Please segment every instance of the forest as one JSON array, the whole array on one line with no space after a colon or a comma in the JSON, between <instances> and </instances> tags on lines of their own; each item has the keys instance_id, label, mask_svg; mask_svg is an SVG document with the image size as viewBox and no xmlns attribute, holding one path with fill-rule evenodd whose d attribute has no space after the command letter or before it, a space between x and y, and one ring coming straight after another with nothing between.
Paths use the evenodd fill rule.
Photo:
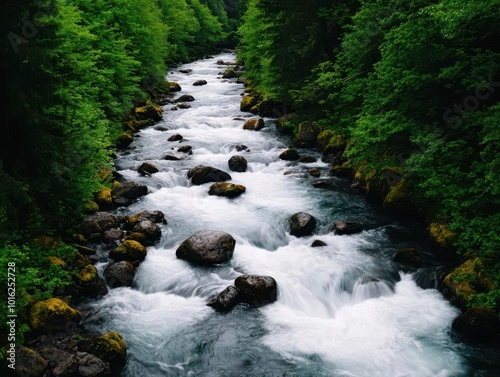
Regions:
<instances>
[{"instance_id":1,"label":"forest","mask_svg":"<svg viewBox=\"0 0 500 377\"><path fill-rule=\"evenodd\" d=\"M245 63L247 92L260 100L275 103L284 117L284 131L297 134L308 121L317 127L317 146L331 158L333 172L353 177L375 199L397 215L423 222L441 250L443 259L455 259L460 266L453 278L461 288L465 307L481 307L500 312L500 182L500 9L498 0L358 0L234 0L5 0L1 6L1 110L0 123L0 259L3 267L12 262L25 268L16 281L20 316L37 301L52 297L54 290L71 283L74 273L54 262L54 256L68 264L78 256L72 240L73 229L85 214L95 211L94 195L113 184L110 172L119 141L131 131L126 127L135 106L148 104L170 91L164 75L169 67L204 57L223 48L236 48L239 60ZM7 269L1 268L0 283L7 287ZM7 309L2 302L0 313L4 318ZM30 329L24 324L19 333L24 334Z\"/></svg>"}]
</instances>

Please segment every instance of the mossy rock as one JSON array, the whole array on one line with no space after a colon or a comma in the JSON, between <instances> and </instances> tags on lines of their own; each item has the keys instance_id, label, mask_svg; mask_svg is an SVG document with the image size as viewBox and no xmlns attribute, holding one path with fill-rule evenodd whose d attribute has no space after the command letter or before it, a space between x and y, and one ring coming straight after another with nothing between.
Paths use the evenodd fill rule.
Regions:
<instances>
[{"instance_id":1,"label":"mossy rock","mask_svg":"<svg viewBox=\"0 0 500 377\"><path fill-rule=\"evenodd\" d=\"M110 332L101 336L88 338L79 343L79 350L93 355L102 360L109 368L112 375L117 375L124 366L125 364L127 352L127 347L121 335L116 332Z\"/></svg>"},{"instance_id":2,"label":"mossy rock","mask_svg":"<svg viewBox=\"0 0 500 377\"><path fill-rule=\"evenodd\" d=\"M390 189L383 202L383 207L386 211L403 218L418 221L422 220L422 215L420 210L416 204L412 191L409 188L404 179L403 179ZM366 188L366 182L365 184L365 190Z\"/></svg>"},{"instance_id":3,"label":"mossy rock","mask_svg":"<svg viewBox=\"0 0 500 377\"><path fill-rule=\"evenodd\" d=\"M159 106L148 104L148 105L135 108L134 113L135 117L139 120L148 120L159 121L163 119L163 115L162 110Z\"/></svg>"},{"instance_id":4,"label":"mossy rock","mask_svg":"<svg viewBox=\"0 0 500 377\"><path fill-rule=\"evenodd\" d=\"M67 303L60 299L56 298L51 298L47 300L37 302L31 309L29 315L29 322L32 329L36 331L59 332L64 331L68 323L74 323L78 324L81 320L82 316L79 311L69 306Z\"/></svg>"},{"instance_id":5,"label":"mossy rock","mask_svg":"<svg viewBox=\"0 0 500 377\"><path fill-rule=\"evenodd\" d=\"M128 132L123 132L118 138L116 144L117 148L120 149L124 149L128 147L133 141L133 136Z\"/></svg>"},{"instance_id":6,"label":"mossy rock","mask_svg":"<svg viewBox=\"0 0 500 377\"><path fill-rule=\"evenodd\" d=\"M45 249L51 249L58 248L61 244L62 240L58 237L56 237L49 235L41 235L35 239L35 242L40 246Z\"/></svg>"},{"instance_id":7,"label":"mossy rock","mask_svg":"<svg viewBox=\"0 0 500 377\"><path fill-rule=\"evenodd\" d=\"M240 110L244 112L249 112L258 102L256 98L248 95L244 95L242 99L240 105Z\"/></svg>"},{"instance_id":8,"label":"mossy rock","mask_svg":"<svg viewBox=\"0 0 500 377\"><path fill-rule=\"evenodd\" d=\"M169 91L172 92L178 92L182 90L181 86L176 82L169 82L168 85Z\"/></svg>"},{"instance_id":9,"label":"mossy rock","mask_svg":"<svg viewBox=\"0 0 500 377\"><path fill-rule=\"evenodd\" d=\"M478 258L474 258L466 261L446 276L442 282L441 291L450 301L460 307L465 308L467 300L471 297L476 294L485 292L493 288L490 280L483 275L483 262Z\"/></svg>"},{"instance_id":10,"label":"mossy rock","mask_svg":"<svg viewBox=\"0 0 500 377\"><path fill-rule=\"evenodd\" d=\"M147 249L140 243L136 241L130 239L123 242L123 244L118 247L114 250L109 253L111 258L119 261L122 260L127 260L132 262L137 261L143 261L147 254Z\"/></svg>"},{"instance_id":11,"label":"mossy rock","mask_svg":"<svg viewBox=\"0 0 500 377\"><path fill-rule=\"evenodd\" d=\"M114 208L111 189L106 187L102 187L98 193L94 195L94 199L98 206L98 210L106 210Z\"/></svg>"},{"instance_id":12,"label":"mossy rock","mask_svg":"<svg viewBox=\"0 0 500 377\"><path fill-rule=\"evenodd\" d=\"M47 258L52 265L57 266L62 268L66 268L66 263L61 259L57 257L53 256L48 256Z\"/></svg>"},{"instance_id":13,"label":"mossy rock","mask_svg":"<svg viewBox=\"0 0 500 377\"><path fill-rule=\"evenodd\" d=\"M316 144L318 135L320 131L316 123L310 122L302 122L299 126L295 140L296 145L300 147L309 148L314 147Z\"/></svg>"},{"instance_id":14,"label":"mossy rock","mask_svg":"<svg viewBox=\"0 0 500 377\"><path fill-rule=\"evenodd\" d=\"M260 103L257 104L250 109L250 112L253 114L258 114L260 109Z\"/></svg>"},{"instance_id":15,"label":"mossy rock","mask_svg":"<svg viewBox=\"0 0 500 377\"><path fill-rule=\"evenodd\" d=\"M94 213L99 211L99 206L95 201L89 200L88 200L85 207L85 213L88 214Z\"/></svg>"},{"instance_id":16,"label":"mossy rock","mask_svg":"<svg viewBox=\"0 0 500 377\"><path fill-rule=\"evenodd\" d=\"M91 296L95 297L104 295L108 293L106 286L103 281L99 276L97 270L93 265L89 264L84 267L80 272L77 279L80 293L86 296Z\"/></svg>"},{"instance_id":17,"label":"mossy rock","mask_svg":"<svg viewBox=\"0 0 500 377\"><path fill-rule=\"evenodd\" d=\"M452 328L466 339L470 341L479 342L487 342L497 337L500 331L500 324L498 316L493 310L480 307L469 309L457 317L452 324Z\"/></svg>"},{"instance_id":18,"label":"mossy rock","mask_svg":"<svg viewBox=\"0 0 500 377\"><path fill-rule=\"evenodd\" d=\"M24 377L28 376L33 377L39 377L43 376L48 366L48 363L39 353L32 349L27 347L21 346L16 353L16 376Z\"/></svg>"},{"instance_id":19,"label":"mossy rock","mask_svg":"<svg viewBox=\"0 0 500 377\"><path fill-rule=\"evenodd\" d=\"M299 117L296 113L290 113L285 115L284 115L276 120L276 127L279 132L289 134L293 134L295 126L294 127L293 121Z\"/></svg>"},{"instance_id":20,"label":"mossy rock","mask_svg":"<svg viewBox=\"0 0 500 377\"><path fill-rule=\"evenodd\" d=\"M212 196L219 196L224 197L233 198L237 197L241 195L246 191L246 187L242 185L228 182L219 182L212 185L209 190L208 194Z\"/></svg>"},{"instance_id":21,"label":"mossy rock","mask_svg":"<svg viewBox=\"0 0 500 377\"><path fill-rule=\"evenodd\" d=\"M348 163L345 163L341 165L333 165L330 169L329 175L331 176L344 178L349 177L352 175L352 170L348 165Z\"/></svg>"},{"instance_id":22,"label":"mossy rock","mask_svg":"<svg viewBox=\"0 0 500 377\"><path fill-rule=\"evenodd\" d=\"M447 256L455 256L455 249L453 245L457 238L457 234L449 229L447 225L437 222L433 222L429 224L427 229L428 233L436 247Z\"/></svg>"}]
</instances>

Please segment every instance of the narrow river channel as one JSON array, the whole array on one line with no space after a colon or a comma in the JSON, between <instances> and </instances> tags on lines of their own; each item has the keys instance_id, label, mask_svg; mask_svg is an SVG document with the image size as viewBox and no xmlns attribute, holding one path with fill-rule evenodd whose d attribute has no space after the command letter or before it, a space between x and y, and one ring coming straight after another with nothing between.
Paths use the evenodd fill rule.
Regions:
<instances>
[{"instance_id":1,"label":"narrow river channel","mask_svg":"<svg viewBox=\"0 0 500 377\"><path fill-rule=\"evenodd\" d=\"M235 61L235 55L227 53L181 66L168 73L168 80L178 82L183 89L178 95L189 94L196 98L189 109L170 110L173 105L164 105L164 121L140 131L131 146L116 158L115 167L125 178L148 185L149 194L130 206L118 210L117 214L131 214L146 210L162 210L169 223L162 226L163 239L155 246L149 247L146 260L140 265L132 288L115 288L102 298L87 304L85 325L89 330L121 332L128 346L128 361L123 373L124 377L195 376L209 377L278 376L363 376L376 377L477 376L470 354L475 352L457 341L451 331L451 323L459 312L432 287L432 275L436 267L426 244L423 230L415 224L401 222L390 217L360 195L350 191L348 182L332 177L333 189L316 189L310 183L316 179L306 173L315 166L327 178L329 165L322 162L318 151L300 151L317 159L314 163L290 163L277 158L292 141L276 131L273 119L265 119L267 125L260 131L242 130L247 114L238 110L244 85L220 77L225 67L216 64L216 60ZM219 313L206 305L207 299L230 285L241 274L269 275L277 279L278 301L260 308L239 305L227 313ZM227 231L237 240L234 255L229 263L213 267L198 267L176 258L175 250L183 240L199 230ZM246 185L246 192L238 198L230 199L208 195L209 184L194 186L187 177L187 170L201 164L215 167L231 173L231 182ZM404 272L392 260L396 251L403 247L416 247L428 256L429 267L417 273ZM313 215L321 222L315 235L297 239L286 232L286 219L300 210ZM364 232L353 235L336 235L325 231L333 221L346 219L363 223ZM167 161L162 157L184 145L193 146L193 154L181 161ZM248 171L241 173L228 170L228 159L241 154L248 160ZM139 176L137 169L144 161L154 164L161 170L150 177ZM174 133L184 137L181 143L166 141ZM317 238L328 245L314 248L309 245ZM208 85L193 86L193 82L204 79ZM193 69L190 74L180 73L179 69ZM242 143L249 151L236 151ZM98 266L101 271L105 265L104 259Z\"/></svg>"}]
</instances>

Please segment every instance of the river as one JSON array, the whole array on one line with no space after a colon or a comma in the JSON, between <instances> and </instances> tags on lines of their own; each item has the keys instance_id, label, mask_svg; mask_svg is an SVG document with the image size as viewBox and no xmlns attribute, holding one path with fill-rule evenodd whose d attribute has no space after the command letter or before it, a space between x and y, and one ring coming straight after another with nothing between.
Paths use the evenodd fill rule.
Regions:
<instances>
[{"instance_id":1,"label":"river","mask_svg":"<svg viewBox=\"0 0 500 377\"><path fill-rule=\"evenodd\" d=\"M451 331L451 323L459 312L430 285L424 289L415 284L416 276L432 276L436 264L426 244L423 229L416 224L401 222L389 217L359 194L351 193L345 180L332 179L333 189L314 189L307 171L313 167L321 168L325 177L329 168L315 151L301 151L316 158L316 163L289 163L277 157L292 141L276 132L272 119L266 119L266 127L260 131L243 130L241 117L249 117L238 109L244 85L219 78L224 68L216 64L216 60L235 61L234 54L222 54L210 59L200 60L171 70L167 80L179 82L183 89L180 93L195 96L190 109L169 110L173 105L164 105L164 121L139 132L128 150L119 153L114 166L124 177L147 185L150 193L129 207L118 210L117 214L131 214L146 210L162 210L169 223L162 226L162 239L156 246L148 248L148 256L139 268L132 288L115 288L101 299L86 304L85 327L99 332L116 331L122 334L128 346L128 361L122 375L126 377L189 376L217 377L250 376L368 376L373 377L488 376L479 372L478 357L470 356L481 352L457 341ZM220 313L205 305L208 297L221 291L243 273L273 276L278 284L278 302L259 308L238 306L228 313ZM214 267L197 267L176 258L175 251L179 244L193 233L206 229L226 231L236 239L235 254L229 263ZM240 198L230 199L207 195L209 184L194 187L186 177L187 170L200 164L212 166L229 172L233 182L246 186L246 192ZM430 267L419 274L404 273L392 260L396 251L403 247L415 247L423 252ZM301 210L319 219L318 235L297 239L287 234L285 224L290 215ZM331 222L344 219L361 222L365 228L361 234L340 236L323 231ZM183 145L193 146L193 154L183 161L168 161L161 158ZM232 155L243 155L248 161L248 171L243 173L230 172L227 162ZM150 177L141 177L136 170L145 160L154 164L161 170ZM182 143L166 141L176 132L185 137ZM329 246L312 248L310 243L318 238ZM235 145L245 144L251 152L236 152ZM205 79L208 85L193 86L194 81ZM179 69L193 69L190 74L179 73ZM98 266L102 272L104 260Z\"/></svg>"}]
</instances>

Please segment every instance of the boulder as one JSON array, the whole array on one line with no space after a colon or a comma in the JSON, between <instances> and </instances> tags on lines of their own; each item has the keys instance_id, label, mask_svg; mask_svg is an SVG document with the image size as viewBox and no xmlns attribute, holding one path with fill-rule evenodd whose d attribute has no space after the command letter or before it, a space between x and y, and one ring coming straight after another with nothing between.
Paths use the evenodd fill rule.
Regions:
<instances>
[{"instance_id":1,"label":"boulder","mask_svg":"<svg viewBox=\"0 0 500 377\"><path fill-rule=\"evenodd\" d=\"M294 236L299 237L309 236L313 232L316 227L317 221L313 216L303 212L296 213L288 219L287 224L290 234Z\"/></svg>"},{"instance_id":2,"label":"boulder","mask_svg":"<svg viewBox=\"0 0 500 377\"><path fill-rule=\"evenodd\" d=\"M183 140L183 136L179 134L175 134L171 136L170 136L167 141L172 142L176 141L180 141Z\"/></svg>"},{"instance_id":3,"label":"boulder","mask_svg":"<svg viewBox=\"0 0 500 377\"><path fill-rule=\"evenodd\" d=\"M83 255L87 256L94 255L97 253L96 250L93 249L89 247L82 245L77 245L76 247L78 252ZM108 230L103 233L109 232L111 230Z\"/></svg>"},{"instance_id":4,"label":"boulder","mask_svg":"<svg viewBox=\"0 0 500 377\"><path fill-rule=\"evenodd\" d=\"M141 165L138 169L139 174L143 175L144 176L149 176L159 171L157 167L151 163L145 162L141 164Z\"/></svg>"},{"instance_id":5,"label":"boulder","mask_svg":"<svg viewBox=\"0 0 500 377\"><path fill-rule=\"evenodd\" d=\"M136 199L142 196L147 195L148 191L147 186L134 182L128 181L130 182L125 182L118 185L112 189L112 194L115 205L121 205L125 206L130 204Z\"/></svg>"},{"instance_id":6,"label":"boulder","mask_svg":"<svg viewBox=\"0 0 500 377\"><path fill-rule=\"evenodd\" d=\"M202 86L207 84L207 81L205 80L198 80L194 82L193 85L194 86Z\"/></svg>"},{"instance_id":7,"label":"boulder","mask_svg":"<svg viewBox=\"0 0 500 377\"><path fill-rule=\"evenodd\" d=\"M117 142L116 143L116 147L119 149L124 149L128 147L133 141L133 137L130 133L126 132L123 132L118 138Z\"/></svg>"},{"instance_id":8,"label":"boulder","mask_svg":"<svg viewBox=\"0 0 500 377\"><path fill-rule=\"evenodd\" d=\"M169 91L172 92L178 92L182 90L181 86L176 82L169 82Z\"/></svg>"},{"instance_id":9,"label":"boulder","mask_svg":"<svg viewBox=\"0 0 500 377\"><path fill-rule=\"evenodd\" d=\"M179 147L177 150L178 153L184 153L188 155L191 155L192 153L192 147L189 145L186 145Z\"/></svg>"},{"instance_id":10,"label":"boulder","mask_svg":"<svg viewBox=\"0 0 500 377\"><path fill-rule=\"evenodd\" d=\"M281 103L275 101L269 100L265 100L260 102L258 106L258 111L259 115L263 117L274 118L279 118L288 113L286 107Z\"/></svg>"},{"instance_id":11,"label":"boulder","mask_svg":"<svg viewBox=\"0 0 500 377\"><path fill-rule=\"evenodd\" d=\"M108 291L105 284L98 274L97 269L92 265L88 263L80 272L76 279L78 286L78 291L81 295L93 297L97 297L102 296L108 293Z\"/></svg>"},{"instance_id":12,"label":"boulder","mask_svg":"<svg viewBox=\"0 0 500 377\"><path fill-rule=\"evenodd\" d=\"M452 328L466 339L472 341L482 342L491 340L498 336L500 329L500 324L496 313L492 310L485 308L477 307L468 309L454 320L452 324Z\"/></svg>"},{"instance_id":13,"label":"boulder","mask_svg":"<svg viewBox=\"0 0 500 377\"><path fill-rule=\"evenodd\" d=\"M244 125L243 124L243 129L248 130L256 130L254 131L260 130L264 127L265 123L264 124L264 119L259 117L253 117L246 121Z\"/></svg>"},{"instance_id":14,"label":"boulder","mask_svg":"<svg viewBox=\"0 0 500 377\"><path fill-rule=\"evenodd\" d=\"M105 210L113 209L114 207L111 191L111 189L106 187L102 187L99 192L94 195L94 198L95 202L100 210L104 211Z\"/></svg>"},{"instance_id":15,"label":"boulder","mask_svg":"<svg viewBox=\"0 0 500 377\"><path fill-rule=\"evenodd\" d=\"M226 79L229 79L238 77L238 76L234 69L230 68L224 72L224 73L222 77Z\"/></svg>"},{"instance_id":16,"label":"boulder","mask_svg":"<svg viewBox=\"0 0 500 377\"><path fill-rule=\"evenodd\" d=\"M133 227L132 231L135 233L140 233L144 235L142 243L146 246L151 246L160 240L161 236L161 230L159 226L155 224L152 220L143 217L139 217L138 223Z\"/></svg>"},{"instance_id":17,"label":"boulder","mask_svg":"<svg viewBox=\"0 0 500 377\"><path fill-rule=\"evenodd\" d=\"M190 69L182 69L178 71L181 73L187 74L192 72L194 70Z\"/></svg>"},{"instance_id":18,"label":"boulder","mask_svg":"<svg viewBox=\"0 0 500 377\"><path fill-rule=\"evenodd\" d=\"M28 347L20 346L16 351L15 355L16 363L16 376L23 377L27 376L34 377L41 377L45 375L44 371L45 372L48 366L48 362L36 351ZM7 353L7 358L11 356Z\"/></svg>"},{"instance_id":19,"label":"boulder","mask_svg":"<svg viewBox=\"0 0 500 377\"><path fill-rule=\"evenodd\" d=\"M184 153L170 153L166 155L165 154L164 160L173 161L180 161L186 159L188 155Z\"/></svg>"},{"instance_id":20,"label":"boulder","mask_svg":"<svg viewBox=\"0 0 500 377\"><path fill-rule=\"evenodd\" d=\"M240 145L235 145L234 147L237 152L246 151L246 152L250 152L249 148L245 145L239 144Z\"/></svg>"},{"instance_id":21,"label":"boulder","mask_svg":"<svg viewBox=\"0 0 500 377\"><path fill-rule=\"evenodd\" d=\"M207 230L195 233L183 242L181 244L176 251L176 257L196 264L205 265L210 265L222 263L229 261L233 254L236 242L230 234L224 232Z\"/></svg>"},{"instance_id":22,"label":"boulder","mask_svg":"<svg viewBox=\"0 0 500 377\"><path fill-rule=\"evenodd\" d=\"M118 219L115 215L105 212L97 212L92 214L85 217L82 222L81 227L82 232L84 236L86 236L97 233L100 234L106 230L116 227L118 223Z\"/></svg>"},{"instance_id":23,"label":"boulder","mask_svg":"<svg viewBox=\"0 0 500 377\"><path fill-rule=\"evenodd\" d=\"M78 362L78 370L79 376L84 377L107 377L111 375L109 369L103 361L95 356L84 352L77 352Z\"/></svg>"},{"instance_id":24,"label":"boulder","mask_svg":"<svg viewBox=\"0 0 500 377\"><path fill-rule=\"evenodd\" d=\"M311 183L311 185L315 188L326 188L332 186L332 182L327 180L318 180Z\"/></svg>"},{"instance_id":25,"label":"boulder","mask_svg":"<svg viewBox=\"0 0 500 377\"><path fill-rule=\"evenodd\" d=\"M330 232L334 231L336 234L341 235L349 235L358 233L362 232L363 229L361 224L354 222L346 221L342 220L340 221L336 221L330 225L329 230Z\"/></svg>"},{"instance_id":26,"label":"boulder","mask_svg":"<svg viewBox=\"0 0 500 377\"><path fill-rule=\"evenodd\" d=\"M224 197L233 198L238 197L246 191L246 187L242 185L226 182L219 182L212 185L209 190L208 194L212 196L220 196Z\"/></svg>"},{"instance_id":27,"label":"boulder","mask_svg":"<svg viewBox=\"0 0 500 377\"><path fill-rule=\"evenodd\" d=\"M328 245L324 242L320 240L314 240L312 244L311 243L311 247L321 247L326 246Z\"/></svg>"},{"instance_id":28,"label":"boulder","mask_svg":"<svg viewBox=\"0 0 500 377\"><path fill-rule=\"evenodd\" d=\"M312 177L316 177L316 178L321 176L321 170L317 168L313 168L308 171L308 174L312 176Z\"/></svg>"},{"instance_id":29,"label":"boulder","mask_svg":"<svg viewBox=\"0 0 500 377\"><path fill-rule=\"evenodd\" d=\"M134 215L137 218L138 222L142 218L144 218L152 221L155 223L160 223L167 224L164 213L162 211L156 210L150 211L146 210L141 212Z\"/></svg>"},{"instance_id":30,"label":"boulder","mask_svg":"<svg viewBox=\"0 0 500 377\"><path fill-rule=\"evenodd\" d=\"M214 307L213 308L219 311L227 311L234 307L238 303L239 289L233 286L229 286L218 294L210 298L206 306Z\"/></svg>"},{"instance_id":31,"label":"boulder","mask_svg":"<svg viewBox=\"0 0 500 377\"><path fill-rule=\"evenodd\" d=\"M346 178L344 177L349 177L352 173L351 168L350 168L346 165L342 164L344 165L333 165L330 170L329 174L330 176L339 177Z\"/></svg>"},{"instance_id":32,"label":"boulder","mask_svg":"<svg viewBox=\"0 0 500 377\"><path fill-rule=\"evenodd\" d=\"M209 166L200 165L188 171L187 175L191 180L194 185L200 185L205 183L214 182L220 182L230 180L231 176L227 173L223 171Z\"/></svg>"},{"instance_id":33,"label":"boulder","mask_svg":"<svg viewBox=\"0 0 500 377\"><path fill-rule=\"evenodd\" d=\"M178 107L177 106L173 106L169 109L172 111L177 111L178 109Z\"/></svg>"},{"instance_id":34,"label":"boulder","mask_svg":"<svg viewBox=\"0 0 500 377\"><path fill-rule=\"evenodd\" d=\"M424 264L424 262L418 251L414 248L404 248L397 251L394 257L394 262L403 264L414 267L422 267Z\"/></svg>"},{"instance_id":35,"label":"boulder","mask_svg":"<svg viewBox=\"0 0 500 377\"><path fill-rule=\"evenodd\" d=\"M276 127L279 132L289 134L293 134L293 125L291 125L291 122L298 117L296 113L290 113L280 117L280 118L276 120Z\"/></svg>"},{"instance_id":36,"label":"boulder","mask_svg":"<svg viewBox=\"0 0 500 377\"><path fill-rule=\"evenodd\" d=\"M255 306L260 306L274 302L277 300L277 284L274 278L269 276L249 275L244 275L238 277L235 281L235 286L239 291L239 295L242 301Z\"/></svg>"},{"instance_id":37,"label":"boulder","mask_svg":"<svg viewBox=\"0 0 500 377\"><path fill-rule=\"evenodd\" d=\"M81 313L77 310L71 307L65 302L57 298L49 298L51 299L37 302L31 309L29 313L29 322L32 329L36 331L43 331L55 333L63 331L69 323L77 324L81 321L82 317Z\"/></svg>"},{"instance_id":38,"label":"boulder","mask_svg":"<svg viewBox=\"0 0 500 377\"><path fill-rule=\"evenodd\" d=\"M240 110L244 112L249 112L253 106L255 106L258 102L255 97L247 95L244 95L242 99L240 105Z\"/></svg>"},{"instance_id":39,"label":"boulder","mask_svg":"<svg viewBox=\"0 0 500 377\"><path fill-rule=\"evenodd\" d=\"M107 265L104 271L104 276L109 286L112 288L122 287L123 286L128 287L132 286L132 284L136 271L136 267L129 261L119 261Z\"/></svg>"},{"instance_id":40,"label":"boulder","mask_svg":"<svg viewBox=\"0 0 500 377\"><path fill-rule=\"evenodd\" d=\"M79 342L78 346L79 350L93 355L104 362L110 371L111 375L118 375L125 364L127 352L127 347L121 335L115 332L111 332L100 336L96 336L87 338Z\"/></svg>"},{"instance_id":41,"label":"boulder","mask_svg":"<svg viewBox=\"0 0 500 377\"><path fill-rule=\"evenodd\" d=\"M132 262L137 261L143 261L147 254L147 249L143 245L136 241L132 240L125 240L122 245L111 251L109 255L111 258L118 261L127 260Z\"/></svg>"},{"instance_id":42,"label":"boulder","mask_svg":"<svg viewBox=\"0 0 500 377\"><path fill-rule=\"evenodd\" d=\"M183 102L191 102L195 101L195 98L193 96L189 95L183 95L176 99L176 102L180 103Z\"/></svg>"},{"instance_id":43,"label":"boulder","mask_svg":"<svg viewBox=\"0 0 500 377\"><path fill-rule=\"evenodd\" d=\"M114 228L113 228L106 230L103 234L103 239L107 242L114 242L120 240L125 236L124 232L120 229Z\"/></svg>"},{"instance_id":44,"label":"boulder","mask_svg":"<svg viewBox=\"0 0 500 377\"><path fill-rule=\"evenodd\" d=\"M191 108L191 105L187 104L189 103L184 102L180 103L177 107L179 109L187 109Z\"/></svg>"},{"instance_id":45,"label":"boulder","mask_svg":"<svg viewBox=\"0 0 500 377\"><path fill-rule=\"evenodd\" d=\"M73 376L77 375L78 365L78 361L76 355L53 347L43 347L40 351L41 355L47 360L52 371L52 375L58 377L69 376Z\"/></svg>"},{"instance_id":46,"label":"boulder","mask_svg":"<svg viewBox=\"0 0 500 377\"><path fill-rule=\"evenodd\" d=\"M142 120L146 120L150 119L154 121L159 121L163 119L162 109L158 106L154 105L145 105L147 106L143 106L135 108L134 113L137 119Z\"/></svg>"},{"instance_id":47,"label":"boulder","mask_svg":"<svg viewBox=\"0 0 500 377\"><path fill-rule=\"evenodd\" d=\"M383 209L390 213L407 219L418 221L422 220L421 210L417 204L414 193L412 191L411 187L406 183L405 179L403 179L391 187L383 202Z\"/></svg>"},{"instance_id":48,"label":"boulder","mask_svg":"<svg viewBox=\"0 0 500 377\"><path fill-rule=\"evenodd\" d=\"M316 146L317 138L320 132L319 128L317 127L315 123L309 122L304 122L299 125L297 134L295 140L296 145L300 147L306 148L310 148Z\"/></svg>"},{"instance_id":49,"label":"boulder","mask_svg":"<svg viewBox=\"0 0 500 377\"><path fill-rule=\"evenodd\" d=\"M228 161L228 165L230 170L237 172L245 172L247 169L247 165L248 165L247 161L244 157L240 156L232 156Z\"/></svg>"},{"instance_id":50,"label":"boulder","mask_svg":"<svg viewBox=\"0 0 500 377\"><path fill-rule=\"evenodd\" d=\"M296 161L300 159L300 156L296 149L292 148L289 148L281 153L279 156L280 159L287 161Z\"/></svg>"}]
</instances>

